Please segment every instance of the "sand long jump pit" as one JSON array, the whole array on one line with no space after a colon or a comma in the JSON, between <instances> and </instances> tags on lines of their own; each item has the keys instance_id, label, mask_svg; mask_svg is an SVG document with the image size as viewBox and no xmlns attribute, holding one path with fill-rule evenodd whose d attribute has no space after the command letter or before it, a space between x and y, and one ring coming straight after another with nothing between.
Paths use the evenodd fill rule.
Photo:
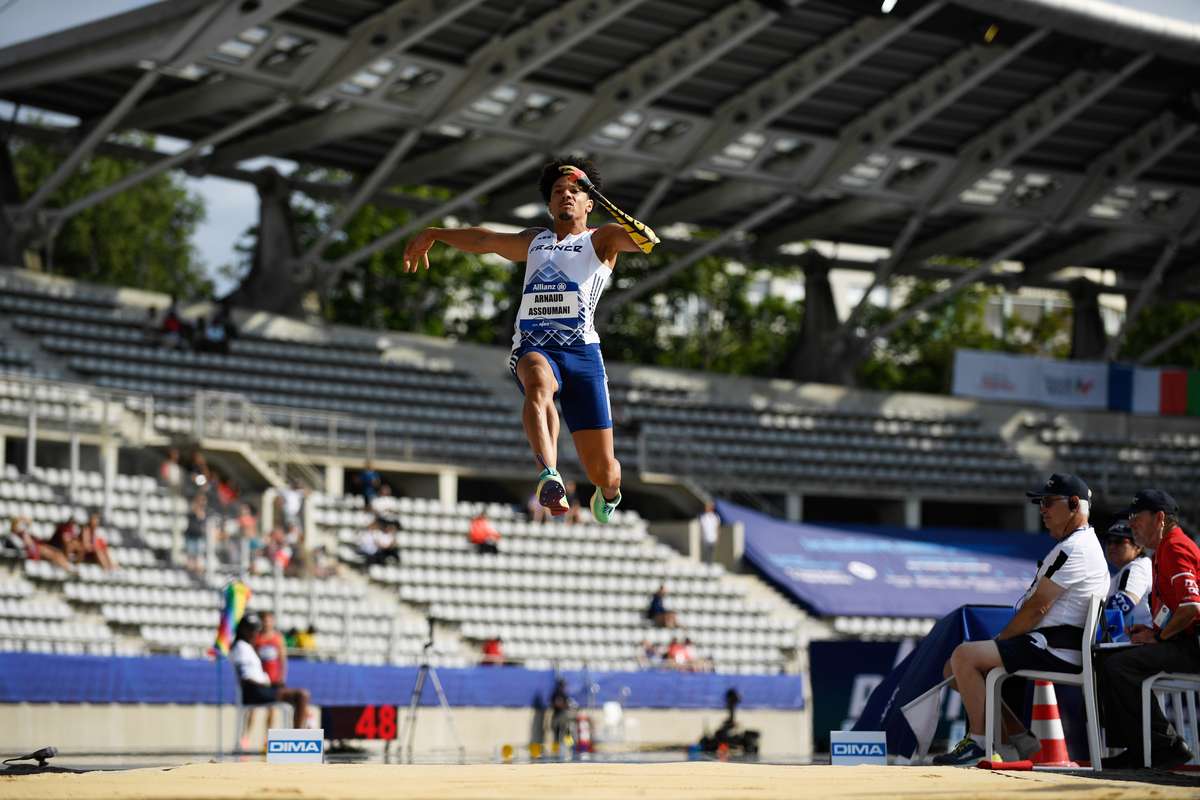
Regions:
<instances>
[{"instance_id":1,"label":"sand long jump pit","mask_svg":"<svg viewBox=\"0 0 1200 800\"><path fill-rule=\"evenodd\" d=\"M797 798L996 798L1068 798L1072 800L1200 797L1200 778L1170 773L1140 772L1112 773L1099 777L1049 772L993 772L974 768L869 766L847 767L685 762L658 764L416 765L270 765L259 763L188 764L177 767L88 772L80 774L43 774L0 778L0 798L107 800L202 800L225 798L428 798L432 800L474 800L564 798L575 800L614 798L713 800Z\"/></svg>"}]
</instances>

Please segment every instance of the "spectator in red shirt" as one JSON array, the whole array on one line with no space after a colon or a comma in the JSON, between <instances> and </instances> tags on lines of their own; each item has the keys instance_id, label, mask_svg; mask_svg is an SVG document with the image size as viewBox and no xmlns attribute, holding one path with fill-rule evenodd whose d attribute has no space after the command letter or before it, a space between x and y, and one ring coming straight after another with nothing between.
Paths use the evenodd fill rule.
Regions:
<instances>
[{"instance_id":1,"label":"spectator in red shirt","mask_svg":"<svg viewBox=\"0 0 1200 800\"><path fill-rule=\"evenodd\" d=\"M34 561L43 559L68 572L74 573L75 569L60 549L38 539L33 536L30 529L30 521L24 517L13 517L10 526L10 538L14 547L23 551L27 559Z\"/></svg>"},{"instance_id":2,"label":"spectator in red shirt","mask_svg":"<svg viewBox=\"0 0 1200 800\"><path fill-rule=\"evenodd\" d=\"M93 561L101 566L105 571L112 571L116 565L110 554L107 543L100 531L100 514L96 512L91 512L86 523L80 532L80 536L85 560Z\"/></svg>"},{"instance_id":3,"label":"spectator in red shirt","mask_svg":"<svg viewBox=\"0 0 1200 800\"><path fill-rule=\"evenodd\" d=\"M273 612L267 611L259 613L262 626L254 641L254 647L270 680L272 686L282 686L286 684L287 662L286 646L283 635L275 626L275 617Z\"/></svg>"},{"instance_id":4,"label":"spectator in red shirt","mask_svg":"<svg viewBox=\"0 0 1200 800\"><path fill-rule=\"evenodd\" d=\"M69 518L57 526L49 543L62 553L69 562L74 564L82 562L86 555L79 526L73 517Z\"/></svg>"},{"instance_id":5,"label":"spectator in red shirt","mask_svg":"<svg viewBox=\"0 0 1200 800\"><path fill-rule=\"evenodd\" d=\"M502 639L499 635L485 641L482 647L482 665L505 665L505 658L503 652Z\"/></svg>"},{"instance_id":6,"label":"spectator in red shirt","mask_svg":"<svg viewBox=\"0 0 1200 800\"><path fill-rule=\"evenodd\" d=\"M687 660L687 651L685 645L676 638L672 638L670 641L664 654L664 661L668 667L675 669L682 669L686 668Z\"/></svg>"},{"instance_id":7,"label":"spectator in red shirt","mask_svg":"<svg viewBox=\"0 0 1200 800\"><path fill-rule=\"evenodd\" d=\"M1150 489L1137 492L1128 510L1130 525L1138 544L1154 554L1151 610L1152 626L1132 625L1129 638L1138 646L1105 655L1099 665L1099 689L1109 747L1127 746L1124 753L1103 760L1104 768L1142 768L1143 759L1141 685L1144 679L1160 672L1200 673L1200 549L1178 525L1179 507L1173 498L1162 490ZM1157 702L1150 703L1150 764L1155 768L1172 768L1191 761L1192 751L1165 718Z\"/></svg>"},{"instance_id":8,"label":"spectator in red shirt","mask_svg":"<svg viewBox=\"0 0 1200 800\"><path fill-rule=\"evenodd\" d=\"M499 552L498 543L501 537L499 533L486 517L486 513L480 512L472 521L469 534L470 543L475 546L477 552L495 554Z\"/></svg>"}]
</instances>

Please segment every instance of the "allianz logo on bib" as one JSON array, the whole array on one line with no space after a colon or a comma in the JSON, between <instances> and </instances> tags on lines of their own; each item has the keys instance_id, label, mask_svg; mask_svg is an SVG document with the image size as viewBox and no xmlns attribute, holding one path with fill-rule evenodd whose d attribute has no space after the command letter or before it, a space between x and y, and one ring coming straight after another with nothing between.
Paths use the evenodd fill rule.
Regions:
<instances>
[{"instance_id":1,"label":"allianz logo on bib","mask_svg":"<svg viewBox=\"0 0 1200 800\"><path fill-rule=\"evenodd\" d=\"M271 741L268 745L268 753L314 753L318 754L323 752L323 742L311 740L307 741L283 740L285 741Z\"/></svg>"},{"instance_id":2,"label":"allianz logo on bib","mask_svg":"<svg viewBox=\"0 0 1200 800\"><path fill-rule=\"evenodd\" d=\"M838 743L833 745L832 750L832 755L839 756L886 756L885 748L880 744Z\"/></svg>"}]
</instances>

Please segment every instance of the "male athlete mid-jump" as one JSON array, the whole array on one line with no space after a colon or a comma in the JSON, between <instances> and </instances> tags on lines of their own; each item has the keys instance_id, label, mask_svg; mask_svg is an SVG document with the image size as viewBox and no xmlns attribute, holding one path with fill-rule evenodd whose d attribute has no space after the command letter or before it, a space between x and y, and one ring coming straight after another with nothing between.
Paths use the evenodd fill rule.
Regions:
<instances>
[{"instance_id":1,"label":"male athlete mid-jump","mask_svg":"<svg viewBox=\"0 0 1200 800\"><path fill-rule=\"evenodd\" d=\"M526 261L524 288L517 316L509 366L524 396L523 424L530 445L542 469L538 477L537 500L557 516L570 510L565 486L556 468L559 421L554 402L556 396L588 479L596 486L590 505L596 521L606 524L620 501L621 472L614 451L607 377L593 320L595 309L620 252L648 252L658 241L652 230L615 207L600 191L600 176L587 159L554 160L544 166L538 184L553 222L553 229L530 228L515 234L500 233L481 227L454 229L428 228L413 238L404 251L405 272L429 267L428 251L436 241L469 253L494 253L515 262ZM620 222L588 229L587 218L597 201Z\"/></svg>"}]
</instances>

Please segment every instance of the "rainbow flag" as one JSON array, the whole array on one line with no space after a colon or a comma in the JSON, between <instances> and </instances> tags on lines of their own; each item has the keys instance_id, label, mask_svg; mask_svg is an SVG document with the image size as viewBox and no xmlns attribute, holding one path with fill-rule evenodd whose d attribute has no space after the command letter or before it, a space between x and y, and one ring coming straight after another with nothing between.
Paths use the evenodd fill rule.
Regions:
<instances>
[{"instance_id":1,"label":"rainbow flag","mask_svg":"<svg viewBox=\"0 0 1200 800\"><path fill-rule=\"evenodd\" d=\"M235 580L227 584L224 590L224 603L215 642L215 646L222 655L227 657L234 641L236 628L245 613L246 607L251 594L250 588L240 581Z\"/></svg>"}]
</instances>

